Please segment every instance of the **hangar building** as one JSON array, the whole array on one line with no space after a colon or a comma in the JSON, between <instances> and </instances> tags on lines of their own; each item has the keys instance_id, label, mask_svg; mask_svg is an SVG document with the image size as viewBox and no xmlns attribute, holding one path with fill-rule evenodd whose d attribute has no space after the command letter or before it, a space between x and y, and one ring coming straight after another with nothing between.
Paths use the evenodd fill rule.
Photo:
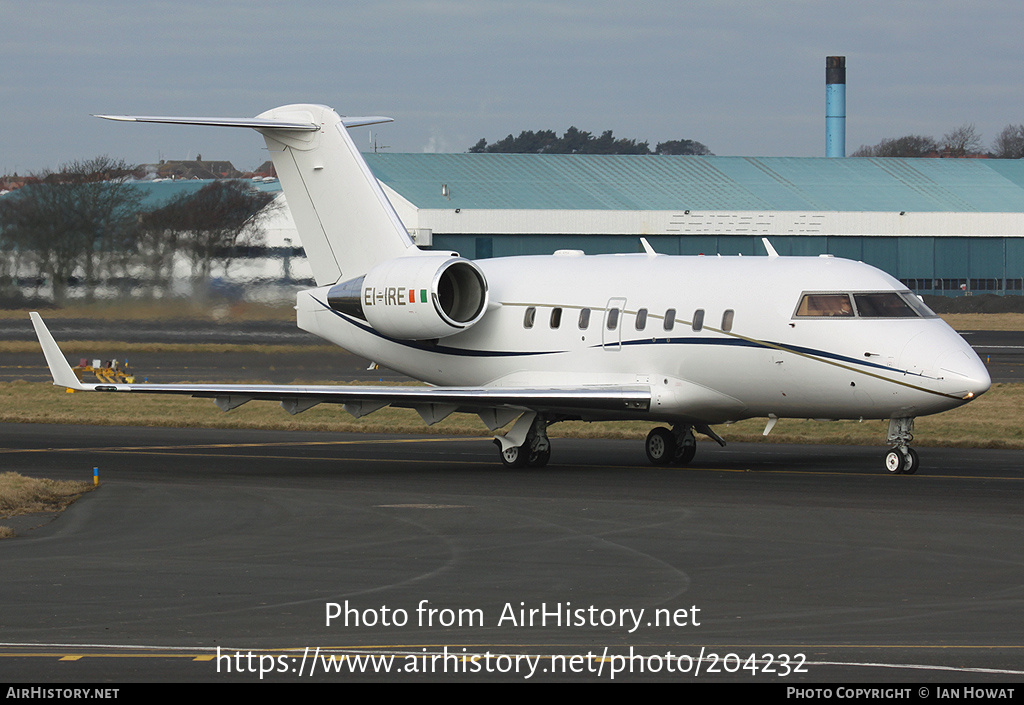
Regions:
<instances>
[{"instance_id":1,"label":"hangar building","mask_svg":"<svg viewBox=\"0 0 1024 705\"><path fill-rule=\"evenodd\" d=\"M777 158L626 155L406 154L381 153L363 155L418 243L476 259L523 254L549 254L559 249L578 249L590 254L641 251L639 237L646 237L656 251L668 254L764 256L762 237L768 236L779 254L814 256L825 253L869 263L894 275L918 293L955 295L967 291L1024 295L1024 159ZM265 245L248 248L231 267L230 281L244 287L249 296L290 299L296 283L311 284L311 272L298 246L294 223L285 207L274 211L265 226ZM209 182L191 181L144 182L149 206ZM279 183L253 182L259 189L279 191ZM183 261L178 273L185 282L189 273Z\"/></svg>"},{"instance_id":2,"label":"hangar building","mask_svg":"<svg viewBox=\"0 0 1024 705\"><path fill-rule=\"evenodd\" d=\"M971 159L727 157L607 155L449 154L377 154L363 155L417 241L474 258L550 253L558 249L581 249L589 254L641 251L639 236L647 237L654 249L665 254L764 255L761 238L767 235L780 255L815 255L827 253L869 263L892 274L918 293L937 294L969 291L1024 294L1024 160Z\"/></svg>"}]
</instances>

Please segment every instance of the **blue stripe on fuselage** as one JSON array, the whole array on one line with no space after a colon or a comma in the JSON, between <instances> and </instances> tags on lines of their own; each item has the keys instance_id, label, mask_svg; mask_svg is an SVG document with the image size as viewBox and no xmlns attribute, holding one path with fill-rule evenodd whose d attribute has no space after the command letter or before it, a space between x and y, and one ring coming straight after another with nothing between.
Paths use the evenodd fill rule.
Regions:
<instances>
[{"instance_id":1,"label":"blue stripe on fuselage","mask_svg":"<svg viewBox=\"0 0 1024 705\"><path fill-rule=\"evenodd\" d=\"M930 379L935 379L919 373L913 372L817 349L779 343L740 338L719 338L689 337L687 338L641 339L629 341L622 341L621 345L626 346L658 344L706 345L746 347L776 350L800 354L811 357L839 361L853 365L909 375Z\"/></svg>"},{"instance_id":2,"label":"blue stripe on fuselage","mask_svg":"<svg viewBox=\"0 0 1024 705\"><path fill-rule=\"evenodd\" d=\"M567 351L544 351L528 352L471 350L417 341L398 339L380 333L366 323L331 308L315 297L311 297L323 306L329 312L365 332L392 343L427 352L459 356L484 357L498 357L531 356L553 354L559 354Z\"/></svg>"}]
</instances>

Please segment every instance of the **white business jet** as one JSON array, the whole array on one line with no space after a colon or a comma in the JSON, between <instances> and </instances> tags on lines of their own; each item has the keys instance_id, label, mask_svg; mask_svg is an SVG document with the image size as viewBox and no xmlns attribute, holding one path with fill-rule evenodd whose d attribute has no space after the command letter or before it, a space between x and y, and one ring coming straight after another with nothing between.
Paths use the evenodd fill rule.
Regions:
<instances>
[{"instance_id":1,"label":"white business jet","mask_svg":"<svg viewBox=\"0 0 1024 705\"><path fill-rule=\"evenodd\" d=\"M378 117L347 118L322 105L288 105L249 119L99 116L117 120L251 128L264 135L318 287L297 294L297 325L354 353L429 384L422 387L300 386L236 384L87 384L78 380L37 314L31 316L56 385L83 391L183 394L214 399L225 412L253 400L276 400L293 415L321 403L339 403L356 418L389 405L415 409L429 425L455 412L476 413L493 432L511 425L494 439L507 466L544 466L551 457L547 426L563 420L641 420L665 424L649 432L646 454L654 464L687 464L695 456L695 431L725 445L711 426L753 417L767 417L766 435L779 418L890 419L885 468L892 473L915 473L919 458L911 446L914 418L958 407L989 389L988 371L967 343L898 281L870 265L832 257L780 257L765 239L768 257L669 256L657 254L644 239L644 254L586 256L581 251L470 261L453 252L423 251L414 243L348 134L347 128L390 120Z\"/></svg>"}]
</instances>

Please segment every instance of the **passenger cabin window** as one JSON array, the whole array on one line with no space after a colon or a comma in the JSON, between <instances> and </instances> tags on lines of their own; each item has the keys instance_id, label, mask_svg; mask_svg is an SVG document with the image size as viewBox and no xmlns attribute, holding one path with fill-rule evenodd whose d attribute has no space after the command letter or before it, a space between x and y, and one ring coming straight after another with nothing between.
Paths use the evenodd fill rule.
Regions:
<instances>
[{"instance_id":1,"label":"passenger cabin window","mask_svg":"<svg viewBox=\"0 0 1024 705\"><path fill-rule=\"evenodd\" d=\"M830 294L805 294L801 300L796 315L800 317L853 317L855 313L848 294L828 293Z\"/></svg>"},{"instance_id":2,"label":"passenger cabin window","mask_svg":"<svg viewBox=\"0 0 1024 705\"><path fill-rule=\"evenodd\" d=\"M648 309L642 308L637 311L635 325L636 330L641 331L645 329L647 320L648 313Z\"/></svg>"},{"instance_id":3,"label":"passenger cabin window","mask_svg":"<svg viewBox=\"0 0 1024 705\"><path fill-rule=\"evenodd\" d=\"M524 316L524 323L523 321L524 328L530 329L534 326L536 315L536 308L532 306L526 309Z\"/></svg>"},{"instance_id":4,"label":"passenger cabin window","mask_svg":"<svg viewBox=\"0 0 1024 705\"><path fill-rule=\"evenodd\" d=\"M560 325L562 310L560 307L557 307L552 309L550 317L550 326L552 329L556 329L560 327Z\"/></svg>"},{"instance_id":5,"label":"passenger cabin window","mask_svg":"<svg viewBox=\"0 0 1024 705\"><path fill-rule=\"evenodd\" d=\"M591 309L587 308L583 308L580 312L578 325L579 329L584 330L588 329L591 313Z\"/></svg>"},{"instance_id":6,"label":"passenger cabin window","mask_svg":"<svg viewBox=\"0 0 1024 705\"><path fill-rule=\"evenodd\" d=\"M608 310L607 317L607 329L611 331L617 328L620 311L618 308L612 308Z\"/></svg>"},{"instance_id":7,"label":"passenger cabin window","mask_svg":"<svg viewBox=\"0 0 1024 705\"><path fill-rule=\"evenodd\" d=\"M694 313L692 323L692 330L696 332L697 331L701 331L703 327L704 317L705 314L704 309L697 309Z\"/></svg>"},{"instance_id":8,"label":"passenger cabin window","mask_svg":"<svg viewBox=\"0 0 1024 705\"><path fill-rule=\"evenodd\" d=\"M731 331L733 325L734 315L734 310L728 309L723 313L722 322L722 331L727 332Z\"/></svg>"},{"instance_id":9,"label":"passenger cabin window","mask_svg":"<svg viewBox=\"0 0 1024 705\"><path fill-rule=\"evenodd\" d=\"M675 324L676 314L676 309L672 308L666 309L663 325L665 331L669 331L673 330Z\"/></svg>"}]
</instances>

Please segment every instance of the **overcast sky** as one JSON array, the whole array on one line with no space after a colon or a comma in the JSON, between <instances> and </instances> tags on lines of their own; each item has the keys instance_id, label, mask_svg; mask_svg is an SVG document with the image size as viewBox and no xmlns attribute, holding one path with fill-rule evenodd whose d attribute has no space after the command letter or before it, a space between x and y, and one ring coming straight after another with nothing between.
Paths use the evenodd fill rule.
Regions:
<instances>
[{"instance_id":1,"label":"overcast sky","mask_svg":"<svg viewBox=\"0 0 1024 705\"><path fill-rule=\"evenodd\" d=\"M938 137L963 123L975 123L987 147L1005 125L1024 123L1024 3L1008 0L861 1L683 2L436 0L333 1L35 0L29 3L1 0L0 173L29 172L103 154L136 163L185 158L230 159L238 168L251 169L266 159L261 137L247 130L112 123L89 117L92 113L248 116L287 102L326 103L345 115L388 114L397 122L373 129L376 140L395 152L464 151L482 137L492 141L523 130L578 128L642 140L697 139L718 155L824 156L824 65L826 55L847 56L847 150L913 132ZM369 148L369 128L360 128L354 136L362 149Z\"/></svg>"}]
</instances>

